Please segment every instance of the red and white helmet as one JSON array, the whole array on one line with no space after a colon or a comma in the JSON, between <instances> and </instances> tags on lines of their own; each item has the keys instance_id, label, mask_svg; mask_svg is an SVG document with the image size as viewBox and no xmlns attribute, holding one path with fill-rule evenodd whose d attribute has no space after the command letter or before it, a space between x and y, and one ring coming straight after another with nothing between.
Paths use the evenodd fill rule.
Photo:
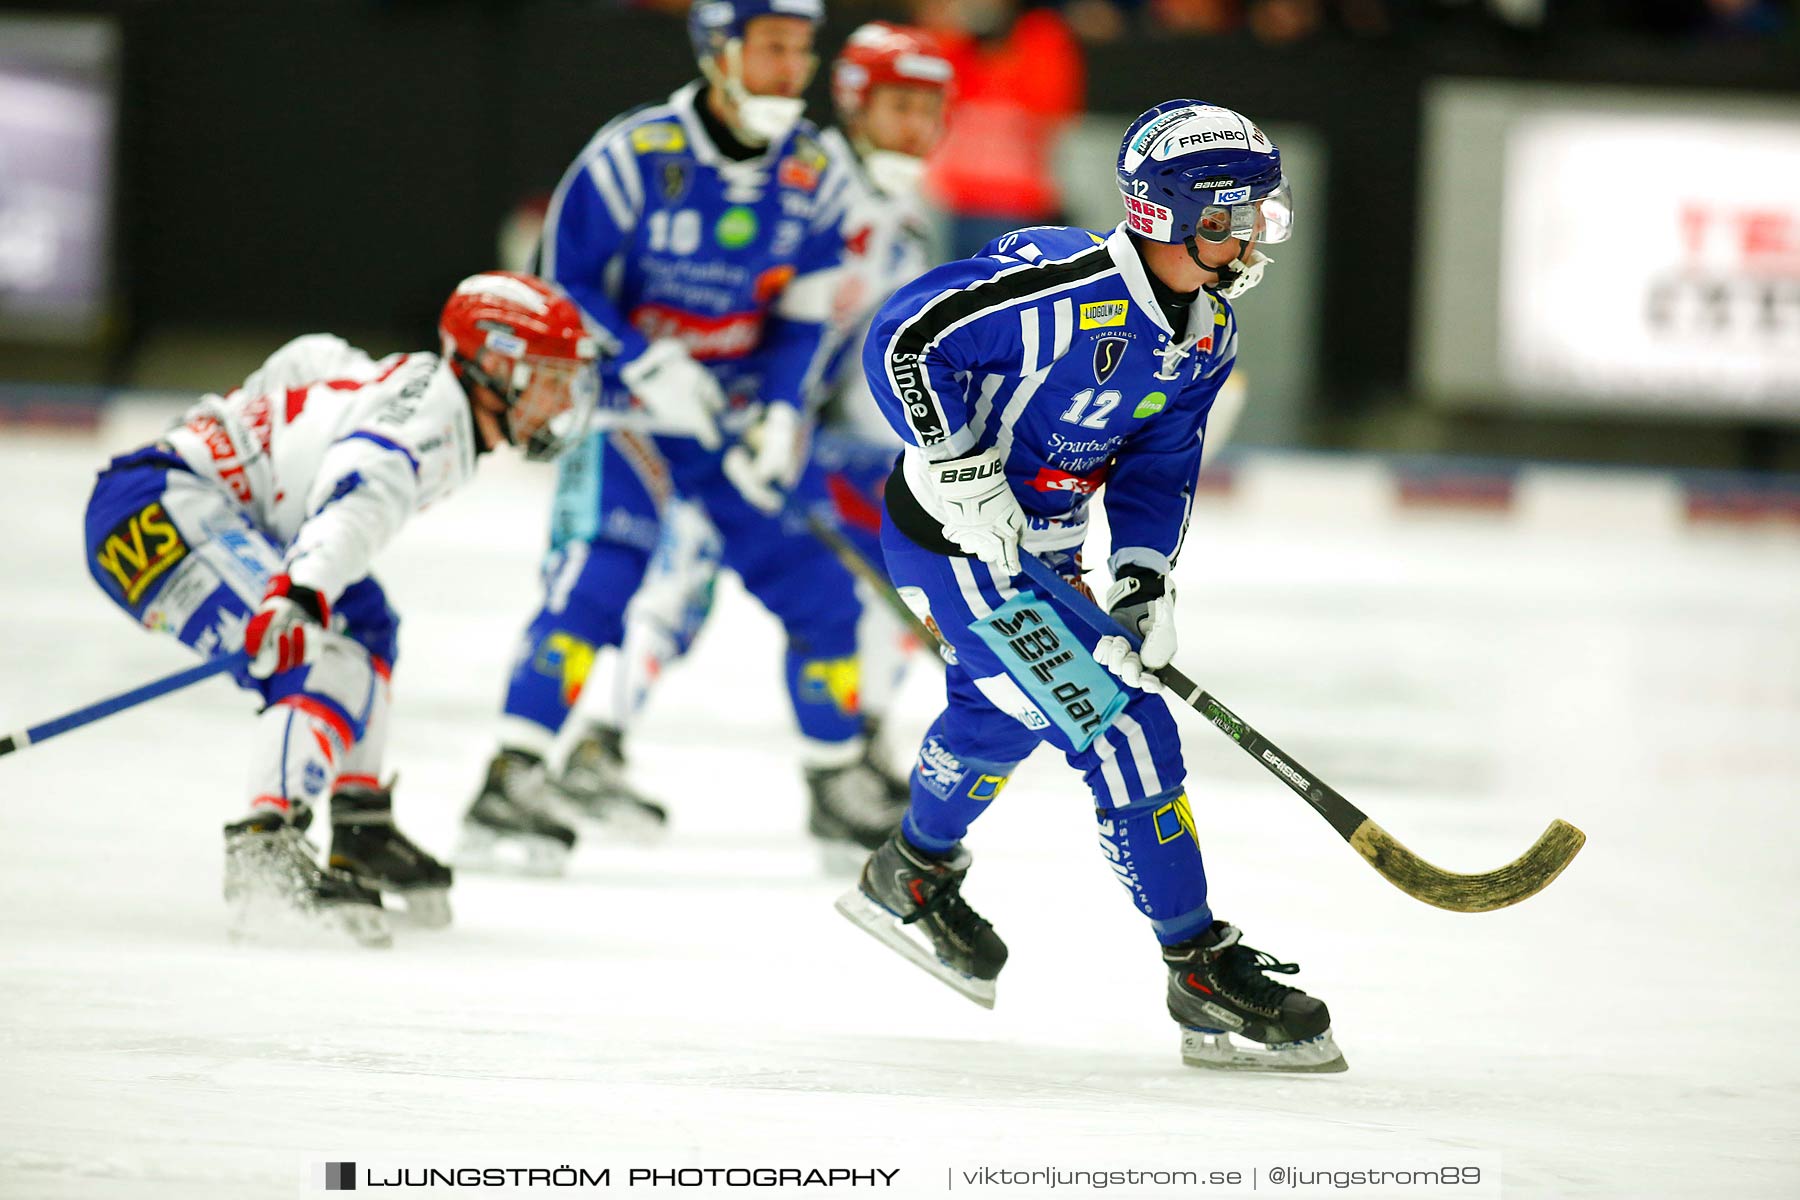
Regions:
<instances>
[{"instance_id":1,"label":"red and white helmet","mask_svg":"<svg viewBox=\"0 0 1800 1200\"><path fill-rule=\"evenodd\" d=\"M443 353L458 377L495 392L508 406L501 420L508 440L536 460L554 458L584 433L599 390L596 369L599 347L576 303L554 284L522 272L494 271L473 275L459 283L440 315L439 330ZM483 366L480 359L497 355L506 365L497 371ZM565 386L535 389L528 407L522 407L534 381Z\"/></svg>"},{"instance_id":2,"label":"red and white helmet","mask_svg":"<svg viewBox=\"0 0 1800 1200\"><path fill-rule=\"evenodd\" d=\"M834 61L832 72L833 99L842 119L847 120L862 112L872 88L881 85L901 85L928 88L947 93L954 82L954 70L930 36L920 29L875 20L856 29Z\"/></svg>"}]
</instances>

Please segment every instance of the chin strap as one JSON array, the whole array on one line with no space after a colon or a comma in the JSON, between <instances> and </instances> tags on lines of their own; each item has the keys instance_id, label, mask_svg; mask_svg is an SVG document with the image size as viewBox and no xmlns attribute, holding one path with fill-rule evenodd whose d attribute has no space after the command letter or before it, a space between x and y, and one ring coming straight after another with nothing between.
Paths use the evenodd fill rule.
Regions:
<instances>
[{"instance_id":1,"label":"chin strap","mask_svg":"<svg viewBox=\"0 0 1800 1200\"><path fill-rule=\"evenodd\" d=\"M869 180L883 194L892 197L908 197L916 194L924 175L926 164L923 158L898 152L878 149L865 138L858 138L855 146Z\"/></svg>"},{"instance_id":2,"label":"chin strap","mask_svg":"<svg viewBox=\"0 0 1800 1200\"><path fill-rule=\"evenodd\" d=\"M499 422L505 443L517 445L511 419L516 393L472 359L454 354L452 361L469 405L473 423L478 408L470 385L485 388L503 401L503 411L494 415ZM479 435L475 438L476 454L486 453L489 449Z\"/></svg>"},{"instance_id":3,"label":"chin strap","mask_svg":"<svg viewBox=\"0 0 1800 1200\"><path fill-rule=\"evenodd\" d=\"M748 146L768 145L784 140L804 114L805 99L758 95L749 92L742 82L741 59L742 45L740 40L733 39L727 43L723 52L727 70L721 72L710 60L702 62L702 70L709 83L719 87L733 107L735 117L729 124L734 134Z\"/></svg>"},{"instance_id":4,"label":"chin strap","mask_svg":"<svg viewBox=\"0 0 1800 1200\"><path fill-rule=\"evenodd\" d=\"M1222 265L1207 264L1198 256L1196 238L1190 236L1182 242L1190 258L1198 268L1218 275L1217 282L1207 287L1228 299L1236 299L1260 283L1265 269L1273 260L1254 248Z\"/></svg>"}]
</instances>

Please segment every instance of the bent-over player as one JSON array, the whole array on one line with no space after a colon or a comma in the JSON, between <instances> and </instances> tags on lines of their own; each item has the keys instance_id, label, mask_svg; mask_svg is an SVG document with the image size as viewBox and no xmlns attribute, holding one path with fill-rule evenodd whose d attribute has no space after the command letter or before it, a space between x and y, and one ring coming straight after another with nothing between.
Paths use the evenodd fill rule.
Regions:
<instances>
[{"instance_id":1,"label":"bent-over player","mask_svg":"<svg viewBox=\"0 0 1800 1200\"><path fill-rule=\"evenodd\" d=\"M378 360L328 334L301 337L280 348L237 390L204 397L159 441L114 459L99 475L85 514L89 571L111 599L145 627L171 634L211 658L244 649L251 657L237 679L267 702L257 721L247 816L226 826L226 898L238 910L239 928L268 902L376 945L390 941L380 891L397 892L422 924L447 924L451 872L395 828L390 793L379 781L399 620L369 572L373 557L412 514L467 483L481 455L508 441L536 460L554 457L582 431L597 394L596 347L576 306L560 290L529 275L497 272L472 276L457 286L439 318L440 353L397 354ZM313 810L330 795L332 836L328 865L320 866L304 834Z\"/></svg>"}]
</instances>

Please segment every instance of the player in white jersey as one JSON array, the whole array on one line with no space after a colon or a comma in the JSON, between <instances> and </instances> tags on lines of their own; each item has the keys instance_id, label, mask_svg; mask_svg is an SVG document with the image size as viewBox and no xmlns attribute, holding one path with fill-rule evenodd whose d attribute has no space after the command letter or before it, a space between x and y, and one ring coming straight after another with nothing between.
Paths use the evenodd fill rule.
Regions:
<instances>
[{"instance_id":1,"label":"player in white jersey","mask_svg":"<svg viewBox=\"0 0 1800 1200\"><path fill-rule=\"evenodd\" d=\"M845 252L831 309L832 366L823 374L837 391L830 404L841 431L824 433L791 498L788 518L803 529L807 516L819 512L862 543L863 556L878 566L879 493L901 444L878 412L858 364L863 335L880 302L929 266L929 222L919 191L925 160L941 135L953 71L922 31L873 21L854 31L832 66L832 91L841 126L820 139L833 160L852 164L854 184L842 224ZM685 653L710 609L721 546L719 536L699 506L677 499L665 511L661 538L643 582L627 609L621 647L598 661L575 704L571 749L551 785L579 812L628 837L654 833L666 819L666 811L628 782L622 742L664 666ZM886 775L894 811L906 802L907 785L883 767L875 733L897 680L910 634L882 604L865 602L858 631L859 693L871 763ZM829 826L828 814L814 811L811 830L829 842L854 840Z\"/></svg>"},{"instance_id":2,"label":"player in white jersey","mask_svg":"<svg viewBox=\"0 0 1800 1200\"><path fill-rule=\"evenodd\" d=\"M399 620L369 573L373 557L411 515L467 483L480 455L508 441L538 460L556 456L585 426L597 392L596 345L575 305L558 289L528 275L496 272L473 276L456 287L440 318L441 353L397 354L378 360L328 334L300 337L278 350L236 390L200 399L162 439L112 461L99 475L85 515L89 572L113 601L148 628L169 633L208 656L248 652L237 681L262 695L246 818L226 826L226 894L242 923L269 906L342 929L368 945L390 940L379 892L400 892L423 924L447 924L450 872L394 828L390 794L379 781ZM303 834L315 808L329 794L333 829L329 864L321 868Z\"/></svg>"},{"instance_id":3,"label":"player in white jersey","mask_svg":"<svg viewBox=\"0 0 1800 1200\"><path fill-rule=\"evenodd\" d=\"M921 189L927 158L941 137L954 82L952 66L923 31L878 21L856 29L833 64L832 91L840 125L824 135L829 146L849 150L860 165L861 186L848 207L843 226L846 250L833 316L839 352L846 361L834 362L831 375L838 383L827 419L836 427L897 448L902 445L885 422L856 362L870 322L886 297L933 265L930 224Z\"/></svg>"}]
</instances>

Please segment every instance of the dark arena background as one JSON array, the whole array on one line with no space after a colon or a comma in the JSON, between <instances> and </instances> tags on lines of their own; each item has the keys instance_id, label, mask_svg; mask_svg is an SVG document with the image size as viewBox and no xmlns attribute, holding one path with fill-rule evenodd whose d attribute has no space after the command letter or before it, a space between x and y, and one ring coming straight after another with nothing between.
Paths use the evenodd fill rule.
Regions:
<instances>
[{"instance_id":1,"label":"dark arena background","mask_svg":"<svg viewBox=\"0 0 1800 1200\"><path fill-rule=\"evenodd\" d=\"M1800 964L1793 858L1800 802L1800 14L1791 0L1169 0L920 0L916 7L829 1L808 116L833 120L826 70L852 28L885 17L964 39L994 78L971 83L929 176L936 261L971 253L1001 228L1056 223L1108 230L1122 218L1113 162L1126 124L1158 101L1191 96L1250 114L1281 148L1298 220L1260 286L1239 303L1239 366L1214 413L1179 579L1180 668L1433 863L1470 873L1508 862L1556 817L1589 837L1561 879L1519 906L1477 916L1429 909L1380 880L1306 804L1193 713L1179 712L1192 812L1217 910L1306 969L1293 983L1329 999L1347 1074L1243 1077L1182 1067L1155 944L1095 848L1091 796L1052 751L1033 756L971 836L970 896L1013 948L993 1012L974 1007L864 938L831 908L851 877L820 866L781 677L782 631L727 573L691 655L668 669L632 737L634 778L672 814L655 846L585 835L562 879L459 873L450 929L403 933L392 948L232 942L220 896L219 825L238 816L255 699L215 679L0 762L0 1197L287 1197L360 1186L473 1197L566 1166L589 1193L653 1187L801 1195L835 1187L903 1195L1773 1197L1800 1196L1800 1055L1781 1022ZM228 391L289 337L328 329L374 354L435 348L437 310L460 278L528 260L551 189L599 126L697 76L680 3L247 0L0 4L0 732L26 727L192 664L188 650L124 621L87 575L81 517L98 468L156 437L202 393ZM520 629L537 604L554 470L499 453L468 488L402 530L377 565L403 626L389 751L409 832L446 861L489 756ZM888 718L892 768L903 772L943 699L941 671L917 655Z\"/></svg>"}]
</instances>

